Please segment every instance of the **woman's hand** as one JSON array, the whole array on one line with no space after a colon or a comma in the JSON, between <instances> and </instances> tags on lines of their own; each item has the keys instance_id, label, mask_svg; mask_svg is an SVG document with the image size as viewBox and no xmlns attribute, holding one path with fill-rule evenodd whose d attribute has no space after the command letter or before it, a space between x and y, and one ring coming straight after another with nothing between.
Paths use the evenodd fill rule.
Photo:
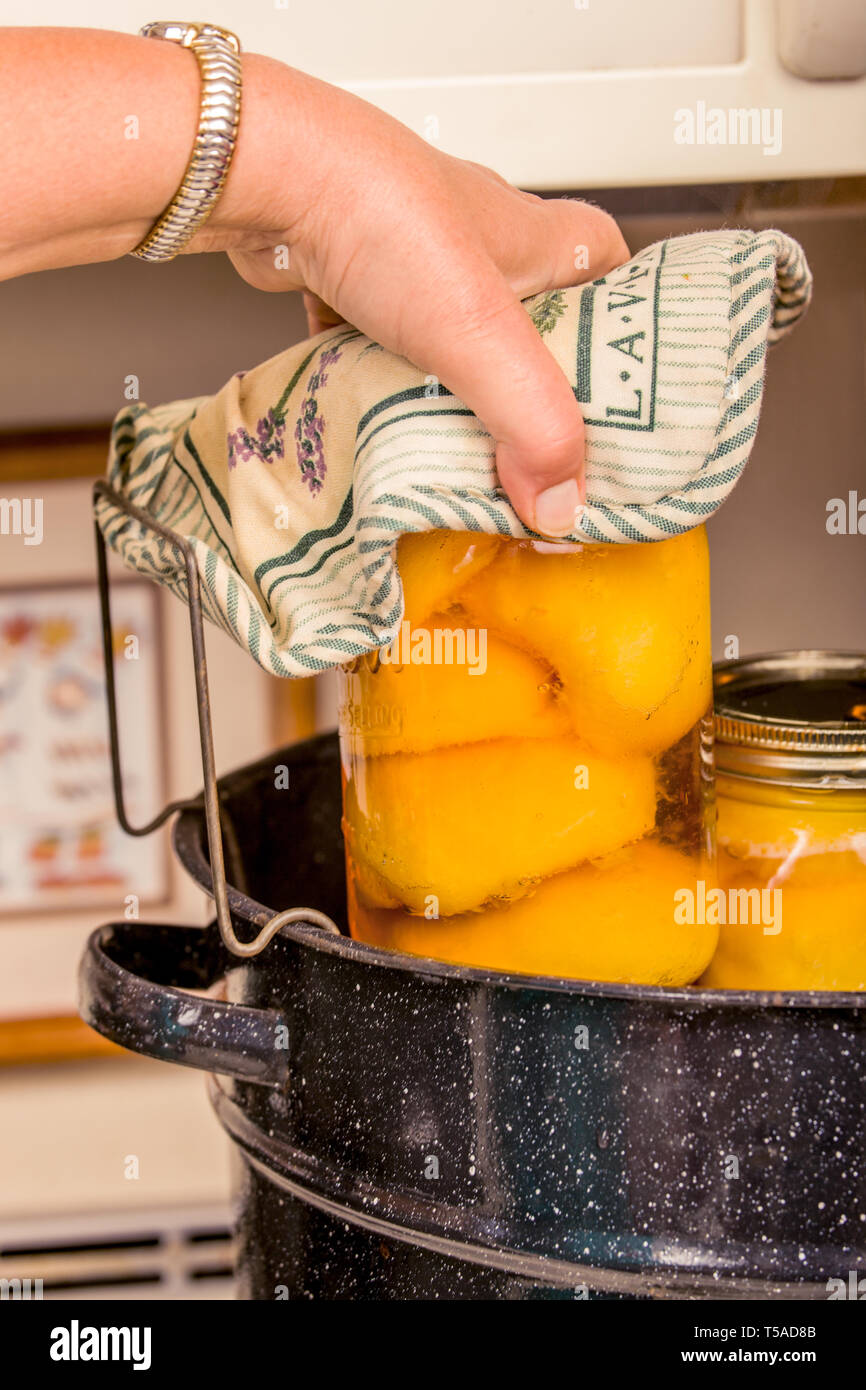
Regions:
<instances>
[{"instance_id":1,"label":"woman's hand","mask_svg":"<svg viewBox=\"0 0 866 1390\"><path fill-rule=\"evenodd\" d=\"M251 231L230 255L238 271L253 285L264 290L305 289L311 333L344 319L437 378L472 408L495 440L498 475L518 513L529 526L550 536L563 535L574 529L576 508L583 499L584 424L571 388L519 301L532 293L593 279L628 259L629 251L613 219L593 206L570 199L544 199L516 190L490 169L446 155L373 106L345 92L276 64L268 64L271 112L280 112L286 125L257 179L270 198L256 216L262 220L262 234ZM295 168L302 146L305 172L297 184L279 187L280 150L288 143ZM280 268L279 246L288 247L288 267Z\"/></svg>"},{"instance_id":2,"label":"woman's hand","mask_svg":"<svg viewBox=\"0 0 866 1390\"><path fill-rule=\"evenodd\" d=\"M583 422L571 388L518 301L522 296L596 277L628 259L628 249L610 216L575 200L543 200L515 189L484 167L447 156L375 107L352 95L267 58L246 54L239 140L225 188L208 222L188 244L188 251L226 251L249 283L266 290L304 289L314 331L342 318L436 377L475 411L495 440L499 476L520 516L533 528L553 536L570 532L583 489ZM44 269L117 258L137 246L172 198L183 176L198 122L200 83L195 57L175 44L106 31L51 28L0 30L0 127L16 132L0 169L0 279Z\"/></svg>"}]
</instances>

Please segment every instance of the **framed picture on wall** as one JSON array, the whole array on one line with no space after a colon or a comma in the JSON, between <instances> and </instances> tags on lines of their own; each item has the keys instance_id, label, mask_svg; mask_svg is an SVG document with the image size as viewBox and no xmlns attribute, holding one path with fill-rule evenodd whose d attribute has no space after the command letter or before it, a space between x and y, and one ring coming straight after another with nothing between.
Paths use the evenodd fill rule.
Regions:
<instances>
[{"instance_id":1,"label":"framed picture on wall","mask_svg":"<svg viewBox=\"0 0 866 1390\"><path fill-rule=\"evenodd\" d=\"M0 589L0 917L33 912L43 914L109 906L119 915L132 894L141 905L166 902L169 891L169 872L164 837L129 838L117 823L112 793L100 606L95 584L59 584ZM141 580L119 580L112 583L112 634L126 804L133 825L150 818L163 804L166 780L160 611L156 586Z\"/></svg>"}]
</instances>

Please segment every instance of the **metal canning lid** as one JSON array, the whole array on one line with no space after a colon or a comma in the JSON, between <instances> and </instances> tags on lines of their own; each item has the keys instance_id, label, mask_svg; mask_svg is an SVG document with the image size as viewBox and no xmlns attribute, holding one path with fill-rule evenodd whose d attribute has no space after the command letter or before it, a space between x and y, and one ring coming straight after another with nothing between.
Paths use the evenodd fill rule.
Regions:
<instances>
[{"instance_id":1,"label":"metal canning lid","mask_svg":"<svg viewBox=\"0 0 866 1390\"><path fill-rule=\"evenodd\" d=\"M866 789L866 653L803 650L772 653L717 663L714 667L716 769L724 775L814 789L829 788Z\"/></svg>"}]
</instances>

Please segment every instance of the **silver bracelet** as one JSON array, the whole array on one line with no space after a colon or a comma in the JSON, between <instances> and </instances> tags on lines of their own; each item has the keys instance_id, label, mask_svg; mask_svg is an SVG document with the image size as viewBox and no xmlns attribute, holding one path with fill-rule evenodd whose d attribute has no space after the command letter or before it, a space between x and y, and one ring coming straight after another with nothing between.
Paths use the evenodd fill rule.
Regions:
<instances>
[{"instance_id":1,"label":"silver bracelet","mask_svg":"<svg viewBox=\"0 0 866 1390\"><path fill-rule=\"evenodd\" d=\"M146 237L130 254L146 261L166 261L175 257L207 219L223 189L236 143L241 107L241 81L240 42L234 34L215 25L200 23L152 22L140 30L141 36L165 39L191 49L195 55L201 72L202 84L199 127L184 177L176 194Z\"/></svg>"}]
</instances>

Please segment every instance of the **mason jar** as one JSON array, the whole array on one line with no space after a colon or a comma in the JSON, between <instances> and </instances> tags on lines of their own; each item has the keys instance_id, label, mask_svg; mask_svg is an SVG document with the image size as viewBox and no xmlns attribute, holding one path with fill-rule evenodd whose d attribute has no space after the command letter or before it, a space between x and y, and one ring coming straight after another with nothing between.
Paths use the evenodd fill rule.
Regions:
<instances>
[{"instance_id":1,"label":"mason jar","mask_svg":"<svg viewBox=\"0 0 866 1390\"><path fill-rule=\"evenodd\" d=\"M406 605L399 634L389 647L356 659L342 670L339 702L350 928L354 938L385 948L471 966L573 978L683 986L702 974L719 933L693 906L714 873L711 791L711 670L708 551L703 527L658 544L567 546L470 533L437 531L402 536L396 556Z\"/></svg>"},{"instance_id":2,"label":"mason jar","mask_svg":"<svg viewBox=\"0 0 866 1390\"><path fill-rule=\"evenodd\" d=\"M824 651L794 651L721 663L716 668L716 756L719 862L719 885L725 894L726 920L720 927L719 945L702 983L719 988L771 990L866 990L866 656Z\"/></svg>"}]
</instances>

